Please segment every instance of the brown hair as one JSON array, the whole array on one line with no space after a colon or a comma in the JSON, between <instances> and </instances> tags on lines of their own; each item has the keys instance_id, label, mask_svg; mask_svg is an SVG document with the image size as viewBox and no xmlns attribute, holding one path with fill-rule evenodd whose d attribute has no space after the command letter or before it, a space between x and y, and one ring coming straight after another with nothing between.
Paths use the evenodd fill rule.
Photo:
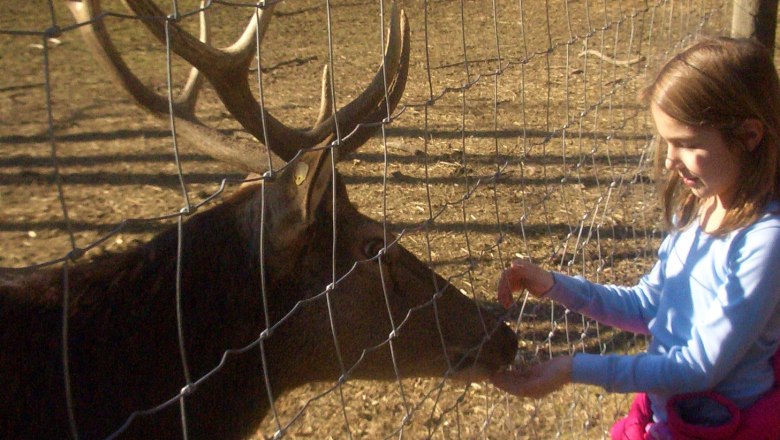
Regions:
<instances>
[{"instance_id":1,"label":"brown hair","mask_svg":"<svg viewBox=\"0 0 780 440\"><path fill-rule=\"evenodd\" d=\"M715 234L724 234L752 223L762 214L768 202L780 198L780 83L770 52L755 40L721 37L702 39L680 52L663 65L650 85L641 92L641 100L647 104L653 104L669 116L687 125L712 127L718 130L729 148L737 158L740 170L733 207L729 209ZM665 224L672 229L683 228L695 220L702 201L685 188L677 173L669 173L664 179L658 181L663 187L661 192ZM748 118L760 121L764 128L763 138L754 149L747 149L742 140L741 127ZM659 145L656 154L656 177L662 177L666 150Z\"/></svg>"}]
</instances>

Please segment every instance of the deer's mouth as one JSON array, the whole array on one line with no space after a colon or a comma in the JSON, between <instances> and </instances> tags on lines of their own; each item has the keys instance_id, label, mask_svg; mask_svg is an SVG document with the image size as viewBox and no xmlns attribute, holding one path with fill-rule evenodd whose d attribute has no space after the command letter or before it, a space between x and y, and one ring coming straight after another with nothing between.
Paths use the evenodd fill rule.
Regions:
<instances>
[{"instance_id":1,"label":"deer's mouth","mask_svg":"<svg viewBox=\"0 0 780 440\"><path fill-rule=\"evenodd\" d=\"M448 376L457 381L469 383L487 380L492 374L501 369L506 367L503 362L494 361L488 358L485 354L479 355L478 347L467 351L459 350L453 350L450 354L450 363L451 367Z\"/></svg>"}]
</instances>

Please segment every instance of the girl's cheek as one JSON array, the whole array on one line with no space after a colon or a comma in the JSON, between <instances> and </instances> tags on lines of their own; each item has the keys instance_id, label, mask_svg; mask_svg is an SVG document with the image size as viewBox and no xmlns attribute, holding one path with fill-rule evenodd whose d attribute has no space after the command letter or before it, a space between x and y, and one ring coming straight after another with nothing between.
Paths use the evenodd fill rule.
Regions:
<instances>
[{"instance_id":1,"label":"girl's cheek","mask_svg":"<svg viewBox=\"0 0 780 440\"><path fill-rule=\"evenodd\" d=\"M699 171L706 170L711 162L710 158L705 154L699 154L691 153L688 159L689 167L690 171L694 172Z\"/></svg>"}]
</instances>

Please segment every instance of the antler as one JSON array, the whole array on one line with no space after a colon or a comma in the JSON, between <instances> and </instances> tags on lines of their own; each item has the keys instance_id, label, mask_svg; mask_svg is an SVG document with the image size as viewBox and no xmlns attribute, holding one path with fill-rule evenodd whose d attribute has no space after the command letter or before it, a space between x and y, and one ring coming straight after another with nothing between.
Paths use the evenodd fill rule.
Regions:
<instances>
[{"instance_id":1,"label":"antler","mask_svg":"<svg viewBox=\"0 0 780 440\"><path fill-rule=\"evenodd\" d=\"M312 127L306 130L295 129L285 125L260 106L251 91L247 71L256 51L256 43L262 40L271 16L273 4L257 10L242 34L233 45L220 49L209 45L204 11L201 11L201 36L196 38L170 19L150 0L125 1L126 6L136 14L155 37L192 65L193 70L182 94L172 104L178 131L202 151L220 161L228 163L246 171L262 172L267 151L257 145L231 139L199 121L194 112L195 103L202 80L198 71L209 80L227 109L244 128L284 161L290 161L301 148L311 148L335 133L337 121L340 133L351 133L339 146L340 158L356 149L376 131L376 125L392 112L400 100L407 79L409 54L409 31L405 15L398 12L394 4L383 67L378 70L369 86L357 97L334 114L331 107L329 74L326 68L323 74L322 99L318 119ZM113 78L143 108L160 117L169 118L169 100L150 90L132 73L117 51L102 21L99 0L67 1L67 5L81 27L85 41Z\"/></svg>"}]
</instances>

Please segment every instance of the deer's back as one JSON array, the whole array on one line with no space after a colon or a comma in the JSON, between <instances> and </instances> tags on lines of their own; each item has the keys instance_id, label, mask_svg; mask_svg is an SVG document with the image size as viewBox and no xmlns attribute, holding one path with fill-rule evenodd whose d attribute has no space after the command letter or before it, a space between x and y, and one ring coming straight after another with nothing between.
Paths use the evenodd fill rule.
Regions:
<instances>
[{"instance_id":1,"label":"deer's back","mask_svg":"<svg viewBox=\"0 0 780 440\"><path fill-rule=\"evenodd\" d=\"M181 357L177 319L176 278L178 233L172 229L139 248L70 267L68 271L69 316L68 323L68 355L75 416L80 438L103 438L119 428L133 412L148 410L175 397L186 383ZM69 431L63 364L63 269L54 267L35 274L0 278L0 388L5 396L0 401L0 438L64 438ZM257 336L261 314L253 310L253 301L260 301L251 285L255 282L242 240L233 221L230 204L193 217L185 226L181 281L184 338L191 376L194 381L219 364L223 352ZM255 399L241 399L243 393L259 394L260 377L242 378L239 372L257 371L260 355L250 356L234 359L187 400L191 413L193 438L214 435L227 439L236 435L215 422L228 415L262 418ZM182 438L178 403L152 417L139 417L131 425L131 437Z\"/></svg>"}]
</instances>

